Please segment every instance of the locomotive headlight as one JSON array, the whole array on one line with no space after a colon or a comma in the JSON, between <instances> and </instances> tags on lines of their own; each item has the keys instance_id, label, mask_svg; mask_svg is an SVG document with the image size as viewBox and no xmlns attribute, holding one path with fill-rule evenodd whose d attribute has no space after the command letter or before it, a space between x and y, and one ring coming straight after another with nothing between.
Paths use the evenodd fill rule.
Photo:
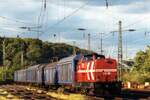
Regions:
<instances>
[{"instance_id":1,"label":"locomotive headlight","mask_svg":"<svg viewBox=\"0 0 150 100\"><path fill-rule=\"evenodd\" d=\"M107 75L110 75L111 73L112 72L107 72Z\"/></svg>"},{"instance_id":2,"label":"locomotive headlight","mask_svg":"<svg viewBox=\"0 0 150 100\"><path fill-rule=\"evenodd\" d=\"M104 75L110 75L112 73L110 72L104 72Z\"/></svg>"}]
</instances>

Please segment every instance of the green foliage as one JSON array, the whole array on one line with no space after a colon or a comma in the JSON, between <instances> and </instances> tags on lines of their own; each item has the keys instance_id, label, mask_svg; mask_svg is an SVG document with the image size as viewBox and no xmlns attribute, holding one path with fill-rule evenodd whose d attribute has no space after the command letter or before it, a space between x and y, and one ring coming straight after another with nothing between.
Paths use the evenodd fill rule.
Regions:
<instances>
[{"instance_id":1,"label":"green foliage","mask_svg":"<svg viewBox=\"0 0 150 100\"><path fill-rule=\"evenodd\" d=\"M13 76L14 70L7 67L1 67L0 70L0 81L11 80L13 80Z\"/></svg>"},{"instance_id":2,"label":"green foliage","mask_svg":"<svg viewBox=\"0 0 150 100\"><path fill-rule=\"evenodd\" d=\"M124 81L130 81L139 83L150 82L150 48L149 45L146 51L139 51L136 55L134 59L135 62L131 70L129 71L131 72L125 73L123 77Z\"/></svg>"},{"instance_id":3,"label":"green foliage","mask_svg":"<svg viewBox=\"0 0 150 100\"><path fill-rule=\"evenodd\" d=\"M33 39L27 38L23 39L19 38L0 38L0 66L1 64L0 71L0 80L4 79L2 77L4 76L3 73L6 73L6 76L10 78L8 79L12 79L14 77L12 76L15 70L24 68L30 65L32 65L42 63L48 63L55 58L62 59L60 58L66 57L73 54L73 49L74 47L63 43L56 43L42 42L41 40L37 39ZM6 67L2 68L3 62L3 41L5 41L5 66ZM90 52L85 50L80 49L77 47L75 47L76 51L79 52L85 53L86 54ZM21 57L23 54L23 65L22 67L21 61Z\"/></svg>"}]
</instances>

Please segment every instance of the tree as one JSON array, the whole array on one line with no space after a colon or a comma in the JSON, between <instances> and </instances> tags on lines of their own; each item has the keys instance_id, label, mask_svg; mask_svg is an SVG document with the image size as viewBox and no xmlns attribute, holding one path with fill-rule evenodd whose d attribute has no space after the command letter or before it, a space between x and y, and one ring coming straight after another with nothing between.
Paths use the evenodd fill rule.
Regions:
<instances>
[{"instance_id":1,"label":"tree","mask_svg":"<svg viewBox=\"0 0 150 100\"><path fill-rule=\"evenodd\" d=\"M135 56L134 60L135 64L134 62L132 69L131 68L130 72L125 73L125 75L123 77L124 81L128 81L135 82L139 83L150 82L150 47L149 47L145 50L147 51L141 51L137 52L136 56Z\"/></svg>"},{"instance_id":2,"label":"tree","mask_svg":"<svg viewBox=\"0 0 150 100\"><path fill-rule=\"evenodd\" d=\"M68 45L64 43L54 43L44 42L38 39L24 38L26 39L16 38L5 38L5 46L6 52L5 51L6 56L5 60L6 64L7 65L3 66L5 70L0 69L0 77L2 77L2 73L7 73L7 77L8 75L9 79L12 79L14 71L19 69L26 68L31 65L33 65L41 63L48 63L55 58L61 59L62 58L69 56L73 54L73 49L74 47L70 45ZM4 38L0 38L0 63L2 66L3 58L3 48L2 43L4 39ZM78 53L79 52L89 53L90 52L76 47L75 47ZM23 51L23 58L24 66L21 66L21 57ZM6 68L8 69L5 69Z\"/></svg>"}]
</instances>

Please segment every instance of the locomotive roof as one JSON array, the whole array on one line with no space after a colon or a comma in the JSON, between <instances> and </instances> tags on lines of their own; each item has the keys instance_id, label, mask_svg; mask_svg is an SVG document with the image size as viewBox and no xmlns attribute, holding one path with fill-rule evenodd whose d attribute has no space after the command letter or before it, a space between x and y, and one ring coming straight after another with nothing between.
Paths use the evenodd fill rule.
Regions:
<instances>
[{"instance_id":1,"label":"locomotive roof","mask_svg":"<svg viewBox=\"0 0 150 100\"><path fill-rule=\"evenodd\" d=\"M92 54L88 54L83 56L86 57L92 57L94 55L97 57L105 58L105 56L100 54L94 53Z\"/></svg>"}]
</instances>

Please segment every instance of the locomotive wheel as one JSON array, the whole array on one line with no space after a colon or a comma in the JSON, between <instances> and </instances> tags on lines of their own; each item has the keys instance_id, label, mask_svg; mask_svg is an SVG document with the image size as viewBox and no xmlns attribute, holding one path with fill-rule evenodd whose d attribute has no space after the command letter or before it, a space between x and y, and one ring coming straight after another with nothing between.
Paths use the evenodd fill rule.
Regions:
<instances>
[{"instance_id":1,"label":"locomotive wheel","mask_svg":"<svg viewBox=\"0 0 150 100\"><path fill-rule=\"evenodd\" d=\"M86 95L89 93L89 89L84 88L86 89L81 89L80 93Z\"/></svg>"},{"instance_id":2,"label":"locomotive wheel","mask_svg":"<svg viewBox=\"0 0 150 100\"><path fill-rule=\"evenodd\" d=\"M94 96L94 89L91 89L88 91L88 95L93 96Z\"/></svg>"}]
</instances>

